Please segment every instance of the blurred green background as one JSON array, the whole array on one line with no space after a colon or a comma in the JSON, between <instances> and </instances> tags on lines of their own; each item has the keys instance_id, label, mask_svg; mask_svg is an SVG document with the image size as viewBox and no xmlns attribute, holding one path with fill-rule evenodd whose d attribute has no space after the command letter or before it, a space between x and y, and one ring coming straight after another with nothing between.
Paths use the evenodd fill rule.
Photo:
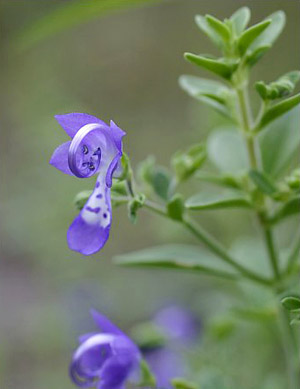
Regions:
<instances>
[{"instance_id":1,"label":"blurred green background","mask_svg":"<svg viewBox=\"0 0 300 389\"><path fill-rule=\"evenodd\" d=\"M72 388L67 372L70 356L78 335L93 328L89 315L91 305L100 310L126 329L139 320L150 318L157 308L170 302L181 303L198 313L206 324L222 313L232 304L235 286L205 277L162 270L142 270L119 268L112 264L111 258L115 255L158 244L177 242L194 242L193 238L177 226L141 211L136 227L128 222L126 209L120 208L114 212L112 230L109 242L101 253L87 258L69 250L66 241L66 231L76 212L72 202L75 195L80 190L92 188L93 181L85 181L64 175L50 166L48 161L55 147L66 140L66 136L54 119L53 115L71 112L88 112L106 121L112 119L127 132L125 146L134 166L149 154L155 155L159 163L166 164L174 151L203 139L220 119L211 110L188 97L178 86L178 75L186 73L208 76L183 61L183 51L212 52L210 43L193 22L194 15L210 13L220 18L229 16L240 6L249 5L253 23L282 8L287 14L287 26L275 46L254 69L253 79L271 81L287 71L299 68L300 52L299 2L295 0L254 0L248 1L226 0L173 0L113 12L66 30L21 50L18 43L28 27L68 1L52 0L1 0L1 188L0 228L1 238L0 281L0 389L29 389ZM263 328L255 323L242 321L233 337L222 341L202 340L208 335L202 334L197 352L193 355L195 370L200 371L199 363L207 370L216 370L234 382L229 388L261 388L260 383L265 381L264 388L284 388L284 383L274 374L282 362L282 352L274 334L274 327L267 325ZM219 214L205 212L202 217L203 224L226 244L231 244L235 233L250 235L254 231L249 215L243 211L225 211ZM89 6L85 1L82 7Z\"/></svg>"}]
</instances>

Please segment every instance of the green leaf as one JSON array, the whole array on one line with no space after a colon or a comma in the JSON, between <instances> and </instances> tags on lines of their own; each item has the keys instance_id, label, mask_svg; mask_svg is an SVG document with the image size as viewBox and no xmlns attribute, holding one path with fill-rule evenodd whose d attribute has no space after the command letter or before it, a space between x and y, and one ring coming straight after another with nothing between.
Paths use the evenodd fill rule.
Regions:
<instances>
[{"instance_id":1,"label":"green leaf","mask_svg":"<svg viewBox=\"0 0 300 389\"><path fill-rule=\"evenodd\" d=\"M271 24L271 20L265 20L253 26L252 26L245 31L243 32L238 41L238 48L241 54L244 55L247 50L252 43L252 42L256 40L261 33Z\"/></svg>"},{"instance_id":2,"label":"green leaf","mask_svg":"<svg viewBox=\"0 0 300 389\"><path fill-rule=\"evenodd\" d=\"M238 36L244 31L249 22L251 15L250 9L247 7L243 7L239 9L230 17L230 19L232 23L234 32Z\"/></svg>"},{"instance_id":3,"label":"green leaf","mask_svg":"<svg viewBox=\"0 0 300 389\"><path fill-rule=\"evenodd\" d=\"M258 127L258 131L259 131L276 119L291 110L295 107L300 103L300 93L280 102L272 106L266 111L261 120Z\"/></svg>"},{"instance_id":4,"label":"green leaf","mask_svg":"<svg viewBox=\"0 0 300 389\"><path fill-rule=\"evenodd\" d=\"M300 190L300 168L296 168L291 172L289 176L285 178L285 181L291 190L298 191Z\"/></svg>"},{"instance_id":5,"label":"green leaf","mask_svg":"<svg viewBox=\"0 0 300 389\"><path fill-rule=\"evenodd\" d=\"M216 81L197 77L188 75L182 75L179 79L179 84L183 90L185 90L189 95L202 102L212 107L220 113L226 116L231 118L231 114L229 109L228 109L226 97L230 94L230 90L224 85Z\"/></svg>"},{"instance_id":6,"label":"green leaf","mask_svg":"<svg viewBox=\"0 0 300 389\"><path fill-rule=\"evenodd\" d=\"M156 167L153 173L153 176L152 183L154 191L158 196L164 200L167 200L169 196L169 189L171 181L171 178L169 173L165 168L161 167L157 166L159 167Z\"/></svg>"},{"instance_id":7,"label":"green leaf","mask_svg":"<svg viewBox=\"0 0 300 389\"><path fill-rule=\"evenodd\" d=\"M222 48L223 44L222 40L219 35L216 32L209 24L206 19L206 18L200 15L196 15L195 17L195 21L197 25L211 40L214 44L220 48Z\"/></svg>"},{"instance_id":8,"label":"green leaf","mask_svg":"<svg viewBox=\"0 0 300 389\"><path fill-rule=\"evenodd\" d=\"M283 11L277 11L266 18L266 20L271 20L271 23L259 37L254 41L250 47L250 49L252 52L262 47L270 46L271 47L282 31L285 25L285 15Z\"/></svg>"},{"instance_id":9,"label":"green leaf","mask_svg":"<svg viewBox=\"0 0 300 389\"><path fill-rule=\"evenodd\" d=\"M218 258L214 256L210 253L196 246L173 244L175 245L169 245L154 247L138 251L117 256L114 260L117 264L125 266L135 266L152 268L156 268L179 269L183 271L192 271L205 274L220 276L224 278L235 279L236 275L232 271L231 267Z\"/></svg>"},{"instance_id":10,"label":"green leaf","mask_svg":"<svg viewBox=\"0 0 300 389\"><path fill-rule=\"evenodd\" d=\"M226 61L222 58L220 59L216 59L209 57L197 55L190 53L184 53L184 57L189 61L223 78L229 80L236 69L238 65L237 61Z\"/></svg>"},{"instance_id":11,"label":"green leaf","mask_svg":"<svg viewBox=\"0 0 300 389\"><path fill-rule=\"evenodd\" d=\"M300 315L296 317L291 320L290 324L293 325L300 325Z\"/></svg>"},{"instance_id":12,"label":"green leaf","mask_svg":"<svg viewBox=\"0 0 300 389\"><path fill-rule=\"evenodd\" d=\"M296 312L300 310L300 298L295 296L287 296L289 297L284 297L281 301L282 304L284 308L292 312Z\"/></svg>"},{"instance_id":13,"label":"green leaf","mask_svg":"<svg viewBox=\"0 0 300 389\"><path fill-rule=\"evenodd\" d=\"M171 182L171 178L170 174L168 170L162 166L155 164L155 159L153 156L149 156L148 158L139 164L138 171L138 175L140 179L148 184L157 196L166 201L169 197L169 190Z\"/></svg>"},{"instance_id":14,"label":"green leaf","mask_svg":"<svg viewBox=\"0 0 300 389\"><path fill-rule=\"evenodd\" d=\"M250 66L252 66L263 56L265 52L269 50L271 46L269 45L265 45L267 46L262 46L257 48L252 51L248 51L246 55L245 63Z\"/></svg>"},{"instance_id":15,"label":"green leaf","mask_svg":"<svg viewBox=\"0 0 300 389\"><path fill-rule=\"evenodd\" d=\"M254 308L250 307L236 307L232 309L233 313L240 318L252 321L257 321L261 322L270 321L274 321L277 315L277 312L275 308L271 306L269 307L258 307Z\"/></svg>"},{"instance_id":16,"label":"green leaf","mask_svg":"<svg viewBox=\"0 0 300 389\"><path fill-rule=\"evenodd\" d=\"M249 171L249 176L252 180L258 189L263 193L268 195L272 195L276 192L276 188L270 179L263 173L253 169Z\"/></svg>"},{"instance_id":17,"label":"green leaf","mask_svg":"<svg viewBox=\"0 0 300 389\"><path fill-rule=\"evenodd\" d=\"M193 175L202 165L206 158L206 151L205 146L201 143L195 144L186 151L178 151L172 156L171 160L171 164L175 172L178 182L184 181Z\"/></svg>"},{"instance_id":18,"label":"green leaf","mask_svg":"<svg viewBox=\"0 0 300 389\"><path fill-rule=\"evenodd\" d=\"M224 127L220 127L211 133L208 138L207 145L207 149L208 157L220 171L232 174L242 173L248 170L248 166L247 151L241 135L235 127L225 126Z\"/></svg>"},{"instance_id":19,"label":"green leaf","mask_svg":"<svg viewBox=\"0 0 300 389\"><path fill-rule=\"evenodd\" d=\"M278 177L287 168L298 153L300 145L300 136L299 125L300 107L291 111L277 120L271 123L264 131L259 134L259 140L262 157L263 170L272 177Z\"/></svg>"},{"instance_id":20,"label":"green leaf","mask_svg":"<svg viewBox=\"0 0 300 389\"><path fill-rule=\"evenodd\" d=\"M222 316L218 317L215 317L209 324L208 331L211 336L218 341L226 339L232 335L236 327L236 324L233 319L225 316L226 317Z\"/></svg>"},{"instance_id":21,"label":"green leaf","mask_svg":"<svg viewBox=\"0 0 300 389\"><path fill-rule=\"evenodd\" d=\"M288 73L287 73L274 82L270 83L271 84L266 84L262 81L256 82L255 87L257 91L260 95L263 100L272 100L288 96L294 91L296 85L300 79L300 71L293 71Z\"/></svg>"},{"instance_id":22,"label":"green leaf","mask_svg":"<svg viewBox=\"0 0 300 389\"><path fill-rule=\"evenodd\" d=\"M183 215L185 210L185 207L182 195L178 194L175 194L167 204L167 212L169 217L174 220L180 221L183 219Z\"/></svg>"},{"instance_id":23,"label":"green leaf","mask_svg":"<svg viewBox=\"0 0 300 389\"><path fill-rule=\"evenodd\" d=\"M47 38L60 32L105 15L110 12L135 6L139 6L144 4L151 4L156 3L160 0L96 0L90 1L74 0L60 5L55 9L23 29L17 35L15 43L18 49L21 50L27 49Z\"/></svg>"},{"instance_id":24,"label":"green leaf","mask_svg":"<svg viewBox=\"0 0 300 389\"><path fill-rule=\"evenodd\" d=\"M210 210L228 208L244 207L248 208L251 207L251 203L243 196L238 194L229 193L219 194L202 192L195 195L188 199L185 204L186 208L193 210Z\"/></svg>"},{"instance_id":25,"label":"green leaf","mask_svg":"<svg viewBox=\"0 0 300 389\"><path fill-rule=\"evenodd\" d=\"M269 220L269 222L274 223L276 223L286 218L300 213L300 196L296 196L298 197L294 197L288 201L278 209L275 213Z\"/></svg>"},{"instance_id":26,"label":"green leaf","mask_svg":"<svg viewBox=\"0 0 300 389\"><path fill-rule=\"evenodd\" d=\"M165 346L168 340L164 332L156 325L152 322L148 321L146 322L138 323L132 328L131 332L131 336L134 341L138 346L139 348L146 349L152 349Z\"/></svg>"},{"instance_id":27,"label":"green leaf","mask_svg":"<svg viewBox=\"0 0 300 389\"><path fill-rule=\"evenodd\" d=\"M242 185L242 183L240 179L239 178L229 174L225 174L219 175L201 171L200 171L196 174L195 178L196 178L201 181L212 183L221 186L228 188L235 189L241 189Z\"/></svg>"},{"instance_id":28,"label":"green leaf","mask_svg":"<svg viewBox=\"0 0 300 389\"><path fill-rule=\"evenodd\" d=\"M207 22L216 33L222 38L224 42L228 42L229 41L231 37L231 33L230 30L227 25L218 19L210 15L206 15L205 18Z\"/></svg>"},{"instance_id":29,"label":"green leaf","mask_svg":"<svg viewBox=\"0 0 300 389\"><path fill-rule=\"evenodd\" d=\"M136 223L137 219L137 213L139 209L143 207L145 200L146 199L144 194L137 194L128 204L128 216L130 221L134 224Z\"/></svg>"},{"instance_id":30,"label":"green leaf","mask_svg":"<svg viewBox=\"0 0 300 389\"><path fill-rule=\"evenodd\" d=\"M139 384L139 387L155 387L156 385L156 381L155 377L152 373L146 361L142 359L140 362L140 366L141 376Z\"/></svg>"},{"instance_id":31,"label":"green leaf","mask_svg":"<svg viewBox=\"0 0 300 389\"><path fill-rule=\"evenodd\" d=\"M182 378L176 378L172 379L171 383L174 389L199 389L199 385L198 387L196 384L186 380Z\"/></svg>"}]
</instances>

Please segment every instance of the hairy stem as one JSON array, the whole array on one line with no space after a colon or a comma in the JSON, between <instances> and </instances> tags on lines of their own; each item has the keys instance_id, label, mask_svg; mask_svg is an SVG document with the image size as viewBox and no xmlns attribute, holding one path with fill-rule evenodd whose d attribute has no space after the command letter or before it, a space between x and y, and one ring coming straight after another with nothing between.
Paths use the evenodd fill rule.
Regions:
<instances>
[{"instance_id":1,"label":"hairy stem","mask_svg":"<svg viewBox=\"0 0 300 389\"><path fill-rule=\"evenodd\" d=\"M286 366L288 375L289 389L299 389L300 375L299 364L298 366L297 348L295 335L292 327L290 324L290 319L288 311L281 306L279 308L279 322L282 341L286 362Z\"/></svg>"}]
</instances>

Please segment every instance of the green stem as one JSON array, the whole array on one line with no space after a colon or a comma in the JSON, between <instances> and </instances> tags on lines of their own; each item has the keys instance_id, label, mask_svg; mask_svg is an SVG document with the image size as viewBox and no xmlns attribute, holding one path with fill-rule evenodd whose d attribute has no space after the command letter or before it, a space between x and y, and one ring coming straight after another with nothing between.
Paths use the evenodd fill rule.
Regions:
<instances>
[{"instance_id":1,"label":"green stem","mask_svg":"<svg viewBox=\"0 0 300 389\"><path fill-rule=\"evenodd\" d=\"M263 231L269 256L275 278L276 278L278 282L280 279L280 273L278 265L278 261L277 254L275 248L273 236L272 232L269 227L267 227L263 226ZM263 225L262 221L261 224Z\"/></svg>"},{"instance_id":2,"label":"green stem","mask_svg":"<svg viewBox=\"0 0 300 389\"><path fill-rule=\"evenodd\" d=\"M190 231L213 252L221 258L227 263L237 270L246 277L254 281L264 285L270 285L270 281L264 278L257 275L235 261L228 253L218 241L217 241L200 226L191 219L189 217L185 216L182 222L186 227Z\"/></svg>"},{"instance_id":3,"label":"green stem","mask_svg":"<svg viewBox=\"0 0 300 389\"><path fill-rule=\"evenodd\" d=\"M183 220L178 222L183 224L187 229L203 243L213 252L219 257L223 259L227 263L237 270L247 278L251 280L266 286L270 286L271 282L269 280L259 276L238 263L233 259L222 245L214 238L209 234L199 225L197 223L187 216L184 216ZM168 218L169 216L164 208L146 199L144 206L150 210L160 215Z\"/></svg>"},{"instance_id":4,"label":"green stem","mask_svg":"<svg viewBox=\"0 0 300 389\"><path fill-rule=\"evenodd\" d=\"M297 345L295 335L292 327L290 324L290 319L288 311L281 306L279 308L279 322L280 330L284 352L286 361L286 366L288 375L289 389L299 389L300 376L300 372L298 363L297 350Z\"/></svg>"},{"instance_id":5,"label":"green stem","mask_svg":"<svg viewBox=\"0 0 300 389\"><path fill-rule=\"evenodd\" d=\"M294 267L294 265L298 258L300 250L300 240L297 233L296 239L295 237L295 242L292 247L292 248L288 257L286 270L285 274L288 275L291 273Z\"/></svg>"},{"instance_id":6,"label":"green stem","mask_svg":"<svg viewBox=\"0 0 300 389\"><path fill-rule=\"evenodd\" d=\"M245 137L249 160L250 166L254 169L258 169L258 163L257 163L255 138L251 132L251 121L252 123L251 114L251 110L250 110L248 94L246 88L247 87L237 87L236 90L237 95L239 104L240 112L241 127L243 131Z\"/></svg>"},{"instance_id":7,"label":"green stem","mask_svg":"<svg viewBox=\"0 0 300 389\"><path fill-rule=\"evenodd\" d=\"M297 353L295 348L296 340L293 334L293 330L290 325L289 320L288 313L284 311L282 307L280 307L280 317L279 317L281 326L280 329L283 347L284 348L290 389L295 389L299 388L299 371L297 365ZM252 126L251 111L248 102L248 92L245 86L241 88L237 87L236 90L238 98L241 123L241 127L244 134L247 147L250 165L252 169L260 169L260 161L257 155L255 144L256 138ZM263 196L263 211L258 211L257 214L264 236L268 252L271 265L274 273L274 277L277 282L276 289L280 290L280 284L281 276L278 265L278 260L272 232L269 226L264 223L264 214L266 211L266 206L265 199Z\"/></svg>"}]
</instances>

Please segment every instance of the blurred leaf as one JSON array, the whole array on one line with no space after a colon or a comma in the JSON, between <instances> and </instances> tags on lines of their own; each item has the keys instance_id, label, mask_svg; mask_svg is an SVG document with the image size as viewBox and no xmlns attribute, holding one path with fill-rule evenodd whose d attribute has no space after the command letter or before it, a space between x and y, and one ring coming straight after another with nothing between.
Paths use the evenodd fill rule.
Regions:
<instances>
[{"instance_id":1,"label":"blurred leaf","mask_svg":"<svg viewBox=\"0 0 300 389\"><path fill-rule=\"evenodd\" d=\"M224 126L217 129L210 134L207 141L207 151L209 159L214 163L219 170L227 173L234 174L244 172L248 170L248 166L247 151L243 140L240 133L235 127Z\"/></svg>"},{"instance_id":2,"label":"blurred leaf","mask_svg":"<svg viewBox=\"0 0 300 389\"><path fill-rule=\"evenodd\" d=\"M184 204L183 197L179 194L175 194L170 200L167 204L167 211L168 215L171 219L180 221L183 219L183 215L185 210L185 206Z\"/></svg>"},{"instance_id":3,"label":"blurred leaf","mask_svg":"<svg viewBox=\"0 0 300 389\"><path fill-rule=\"evenodd\" d=\"M256 82L255 87L257 91L260 95L262 99L267 100L271 100L287 96L291 94L294 90L296 86L300 79L300 71L291 71L282 76L276 81L266 85L263 81Z\"/></svg>"},{"instance_id":4,"label":"blurred leaf","mask_svg":"<svg viewBox=\"0 0 300 389\"><path fill-rule=\"evenodd\" d=\"M140 379L139 386L142 387L155 387L156 383L156 381L155 377L152 373L146 361L142 359L140 363L141 378Z\"/></svg>"},{"instance_id":5,"label":"blurred leaf","mask_svg":"<svg viewBox=\"0 0 300 389\"><path fill-rule=\"evenodd\" d=\"M280 34L285 24L285 15L283 11L278 11L267 17L267 20L271 20L271 24L267 27L251 45L248 49L246 56L246 63L252 67L265 53L269 49L270 49L277 38Z\"/></svg>"},{"instance_id":6,"label":"blurred leaf","mask_svg":"<svg viewBox=\"0 0 300 389\"><path fill-rule=\"evenodd\" d=\"M93 191L94 190L86 190L79 192L75 197L74 202L75 206L78 210L82 210L87 201L91 195Z\"/></svg>"},{"instance_id":7,"label":"blurred leaf","mask_svg":"<svg viewBox=\"0 0 300 389\"><path fill-rule=\"evenodd\" d=\"M178 151L173 155L171 160L171 164L175 172L177 180L180 182L185 180L192 176L202 165L206 158L206 151L205 147L203 143L193 144L187 151Z\"/></svg>"},{"instance_id":8,"label":"blurred leaf","mask_svg":"<svg viewBox=\"0 0 300 389\"><path fill-rule=\"evenodd\" d=\"M16 45L19 49L26 49L49 37L62 31L97 18L110 12L121 9L147 4L151 4L159 2L161 0L77 0L72 0L61 5L43 17L34 22L17 34Z\"/></svg>"},{"instance_id":9,"label":"blurred leaf","mask_svg":"<svg viewBox=\"0 0 300 389\"><path fill-rule=\"evenodd\" d=\"M300 189L300 168L295 168L288 177L285 177L285 181L289 187L290 188L295 191L299 191Z\"/></svg>"},{"instance_id":10,"label":"blurred leaf","mask_svg":"<svg viewBox=\"0 0 300 389\"><path fill-rule=\"evenodd\" d=\"M243 7L239 9L230 17L230 19L232 23L235 34L238 36L242 33L248 24L250 19L251 15L250 9L247 7Z\"/></svg>"},{"instance_id":11,"label":"blurred leaf","mask_svg":"<svg viewBox=\"0 0 300 389\"><path fill-rule=\"evenodd\" d=\"M153 178L152 182L153 188L156 194L164 200L167 200L169 196L169 189L171 181L171 178L169 173L165 168L161 167L156 167L153 174Z\"/></svg>"},{"instance_id":12,"label":"blurred leaf","mask_svg":"<svg viewBox=\"0 0 300 389\"><path fill-rule=\"evenodd\" d=\"M271 24L271 20L266 20L252 26L245 31L243 32L238 41L238 48L241 54L244 54L252 43L252 42L256 40L263 31Z\"/></svg>"},{"instance_id":13,"label":"blurred leaf","mask_svg":"<svg viewBox=\"0 0 300 389\"><path fill-rule=\"evenodd\" d=\"M277 313L276 309L272 307L255 308L249 307L236 307L232 309L233 313L240 318L247 320L254 321L262 322L267 321L273 321L276 319Z\"/></svg>"},{"instance_id":14,"label":"blurred leaf","mask_svg":"<svg viewBox=\"0 0 300 389\"><path fill-rule=\"evenodd\" d=\"M232 335L236 327L236 325L233 320L232 318L226 316L224 317L220 317L216 316L209 324L208 330L211 336L217 340L222 340L226 339Z\"/></svg>"},{"instance_id":15,"label":"blurred leaf","mask_svg":"<svg viewBox=\"0 0 300 389\"><path fill-rule=\"evenodd\" d=\"M222 48L223 42L222 44L222 40L220 37L216 32L209 24L206 19L206 18L200 15L196 15L195 17L195 21L197 25L212 41L215 44L220 48Z\"/></svg>"},{"instance_id":16,"label":"blurred leaf","mask_svg":"<svg viewBox=\"0 0 300 389\"><path fill-rule=\"evenodd\" d=\"M270 195L274 194L276 192L276 188L270 179L263 173L253 169L249 172L249 176L252 180L258 189L263 193Z\"/></svg>"},{"instance_id":17,"label":"blurred leaf","mask_svg":"<svg viewBox=\"0 0 300 389\"><path fill-rule=\"evenodd\" d=\"M226 174L218 175L201 171L200 171L196 174L195 178L199 179L201 181L212 183L221 186L229 188L240 189L241 187L241 183L238 177L232 176L234 175Z\"/></svg>"},{"instance_id":18,"label":"blurred leaf","mask_svg":"<svg viewBox=\"0 0 300 389\"><path fill-rule=\"evenodd\" d=\"M283 115L294 108L295 107L300 103L300 93L280 102L272 106L266 111L261 120L258 127L258 130L260 130L274 120Z\"/></svg>"},{"instance_id":19,"label":"blurred leaf","mask_svg":"<svg viewBox=\"0 0 300 389\"><path fill-rule=\"evenodd\" d=\"M191 53L185 53L184 56L187 60L215 74L228 80L230 79L233 73L237 69L238 64L236 60L232 61L224 60L223 58L217 59L205 56L196 55Z\"/></svg>"},{"instance_id":20,"label":"blurred leaf","mask_svg":"<svg viewBox=\"0 0 300 389\"><path fill-rule=\"evenodd\" d=\"M175 378L173 379L172 379L171 383L174 389L200 389L198 388L200 387L195 384L182 378Z\"/></svg>"},{"instance_id":21,"label":"blurred leaf","mask_svg":"<svg viewBox=\"0 0 300 389\"><path fill-rule=\"evenodd\" d=\"M197 77L188 75L182 75L179 79L179 84L183 90L185 90L189 95L206 104L209 105L222 114L228 117L231 117L231 114L226 104L226 97L230 92L229 88L222 84L216 81Z\"/></svg>"},{"instance_id":22,"label":"blurred leaf","mask_svg":"<svg viewBox=\"0 0 300 389\"><path fill-rule=\"evenodd\" d=\"M231 271L231 267L216 257L202 249L196 246L174 244L174 245L159 246L121 255L115 258L115 262L120 265L128 266L151 267L177 269L199 272L204 274L219 275L225 278L234 279L236 275Z\"/></svg>"},{"instance_id":23,"label":"blurred leaf","mask_svg":"<svg viewBox=\"0 0 300 389\"><path fill-rule=\"evenodd\" d=\"M300 213L300 197L298 196L291 199L281 206L269 220L269 222L274 223L275 223L284 219L290 216L296 215L296 214Z\"/></svg>"},{"instance_id":24,"label":"blurred leaf","mask_svg":"<svg viewBox=\"0 0 300 389\"><path fill-rule=\"evenodd\" d=\"M137 213L139 209L143 207L145 200L145 195L143 194L137 194L132 200L128 202L128 216L130 221L134 224L136 223L137 219Z\"/></svg>"},{"instance_id":25,"label":"blurred leaf","mask_svg":"<svg viewBox=\"0 0 300 389\"><path fill-rule=\"evenodd\" d=\"M300 325L300 315L296 317L291 320L290 324L293 325Z\"/></svg>"},{"instance_id":26,"label":"blurred leaf","mask_svg":"<svg viewBox=\"0 0 300 389\"><path fill-rule=\"evenodd\" d=\"M271 47L282 31L285 25L285 15L283 11L277 11L266 18L266 20L271 20L271 24L265 29L262 34L260 34L258 38L254 41L250 47L251 52L252 51L256 50L259 48L269 46Z\"/></svg>"},{"instance_id":27,"label":"blurred leaf","mask_svg":"<svg viewBox=\"0 0 300 389\"><path fill-rule=\"evenodd\" d=\"M238 194L230 193L225 194L220 193L216 194L217 193L211 193L201 192L193 196L187 200L185 204L186 208L193 210L207 210L227 208L244 207L251 207L251 203L243 196Z\"/></svg>"},{"instance_id":28,"label":"blurred leaf","mask_svg":"<svg viewBox=\"0 0 300 389\"><path fill-rule=\"evenodd\" d=\"M205 18L207 22L211 27L224 41L224 42L228 42L229 41L231 36L231 32L227 25L218 19L210 15L206 15Z\"/></svg>"},{"instance_id":29,"label":"blurred leaf","mask_svg":"<svg viewBox=\"0 0 300 389\"><path fill-rule=\"evenodd\" d=\"M157 196L166 201L169 197L169 190L171 182L171 176L168 170L162 166L155 164L155 158L152 156L148 156L148 158L139 164L138 171L138 175L140 179L148 184Z\"/></svg>"},{"instance_id":30,"label":"blurred leaf","mask_svg":"<svg viewBox=\"0 0 300 389\"><path fill-rule=\"evenodd\" d=\"M262 156L262 160L264 171L272 177L276 177L288 167L290 163L298 152L300 141L299 121L300 115L300 109L297 108L275 121L259 135L259 140ZM273 156L276 151L276 158Z\"/></svg>"},{"instance_id":31,"label":"blurred leaf","mask_svg":"<svg viewBox=\"0 0 300 389\"><path fill-rule=\"evenodd\" d=\"M239 263L246 267L250 270L259 274L266 277L271 277L273 273L269 263L264 243L258 239L248 236L244 236L237 238L233 243L231 250L231 255L239 261ZM253 298L257 298L260 305L262 301L262 294L261 290L256 288L256 296L252 295ZM251 288L251 290L255 288Z\"/></svg>"},{"instance_id":32,"label":"blurred leaf","mask_svg":"<svg viewBox=\"0 0 300 389\"><path fill-rule=\"evenodd\" d=\"M265 45L267 46L262 46L252 51L248 51L246 55L245 63L249 65L249 66L253 66L264 54L267 50L269 50L271 46L269 45Z\"/></svg>"},{"instance_id":33,"label":"blurred leaf","mask_svg":"<svg viewBox=\"0 0 300 389\"><path fill-rule=\"evenodd\" d=\"M298 312L300 309L300 298L295 296L287 296L282 299L281 302L284 308L292 312Z\"/></svg>"},{"instance_id":34,"label":"blurred leaf","mask_svg":"<svg viewBox=\"0 0 300 389\"><path fill-rule=\"evenodd\" d=\"M161 329L152 322L142 322L144 323L139 323L134 326L131 331L131 336L134 341L138 346L140 348L144 350L154 349L160 347L166 346L167 340L166 336Z\"/></svg>"}]
</instances>

